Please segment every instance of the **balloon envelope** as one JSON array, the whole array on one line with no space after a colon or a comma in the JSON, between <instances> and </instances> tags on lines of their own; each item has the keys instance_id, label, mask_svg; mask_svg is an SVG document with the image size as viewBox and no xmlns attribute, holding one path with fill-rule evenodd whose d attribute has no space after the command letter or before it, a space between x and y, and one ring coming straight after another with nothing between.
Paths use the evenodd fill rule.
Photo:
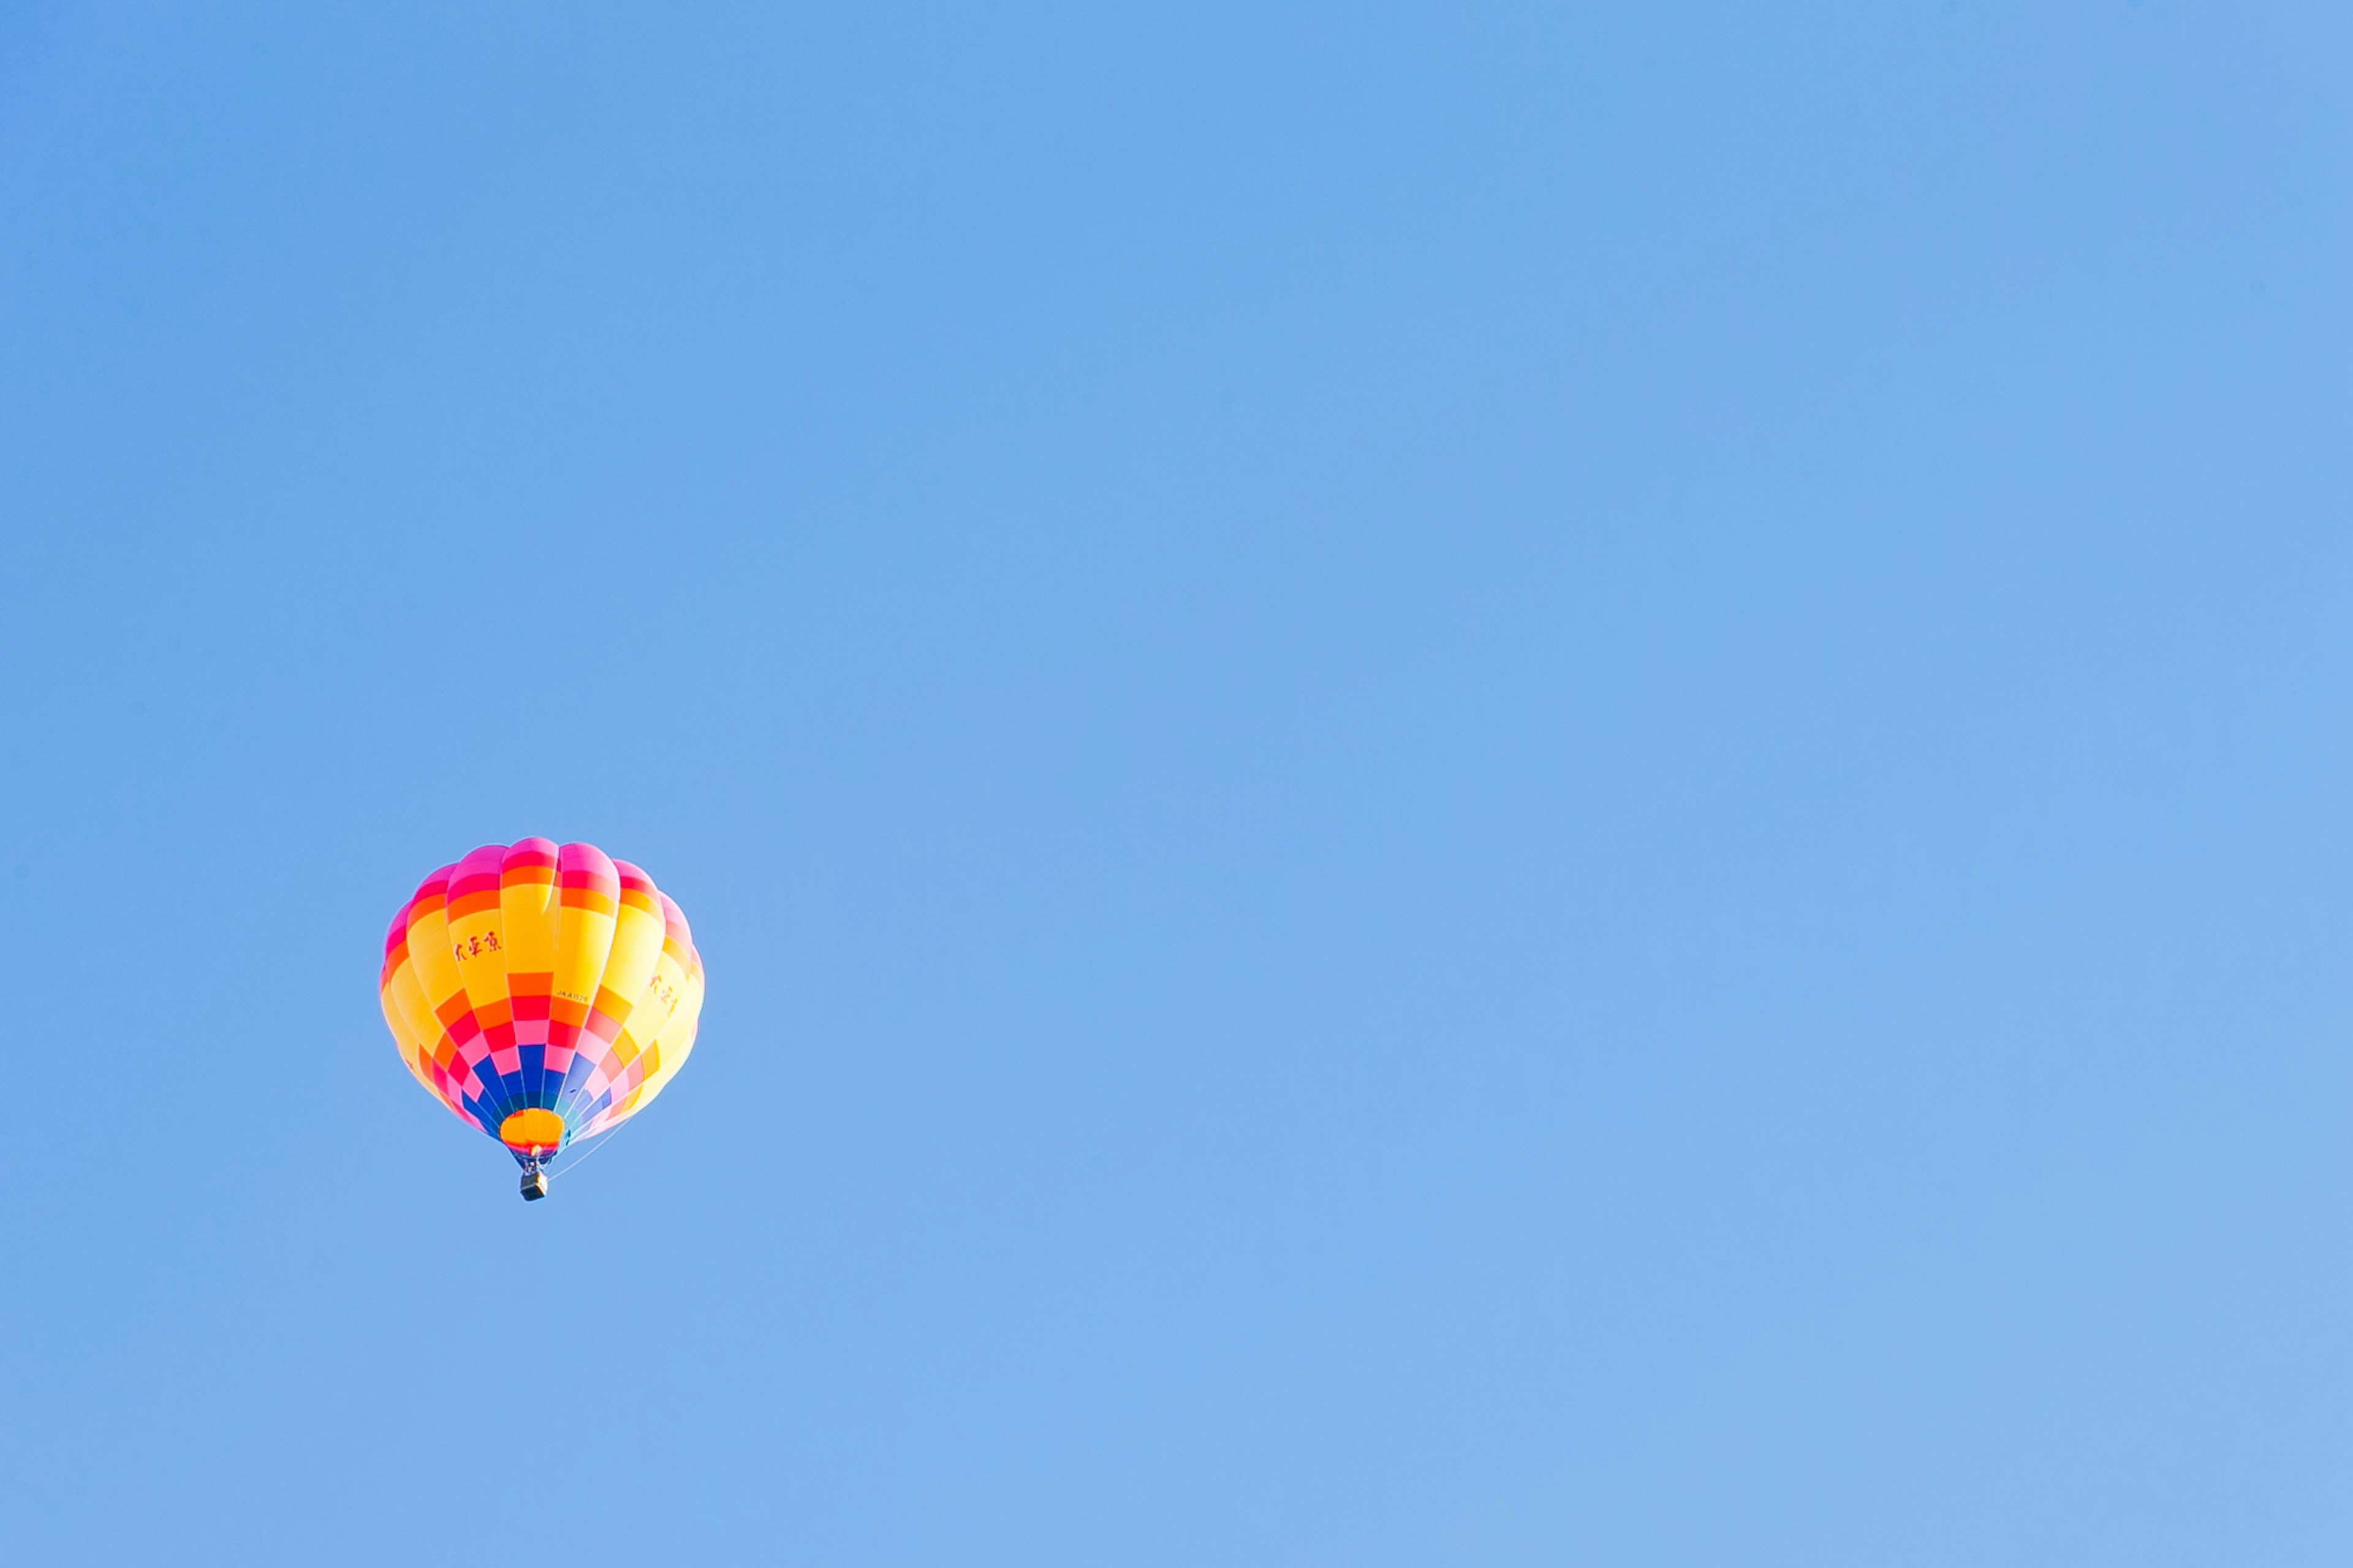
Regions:
<instances>
[{"instance_id":1,"label":"balloon envelope","mask_svg":"<svg viewBox=\"0 0 2353 1568\"><path fill-rule=\"evenodd\" d=\"M703 992L703 973L683 913L636 866L611 860L593 846L531 838L511 846L487 846L427 878L391 923L379 986L385 1017L411 1075L461 1119L501 1142L521 1161L536 1161L577 1140L614 1129L660 1093L692 1049Z\"/></svg>"}]
</instances>

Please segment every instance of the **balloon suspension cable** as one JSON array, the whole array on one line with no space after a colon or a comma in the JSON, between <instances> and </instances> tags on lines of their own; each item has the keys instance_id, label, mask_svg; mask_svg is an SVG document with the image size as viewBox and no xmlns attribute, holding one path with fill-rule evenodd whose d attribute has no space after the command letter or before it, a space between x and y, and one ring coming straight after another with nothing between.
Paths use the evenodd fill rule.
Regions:
<instances>
[{"instance_id":1,"label":"balloon suspension cable","mask_svg":"<svg viewBox=\"0 0 2353 1568\"><path fill-rule=\"evenodd\" d=\"M593 1143L585 1152L579 1153L561 1168L561 1172L551 1170L548 1174L563 1173L568 1174L607 1147L630 1122L625 1121L596 1135Z\"/></svg>"}]
</instances>

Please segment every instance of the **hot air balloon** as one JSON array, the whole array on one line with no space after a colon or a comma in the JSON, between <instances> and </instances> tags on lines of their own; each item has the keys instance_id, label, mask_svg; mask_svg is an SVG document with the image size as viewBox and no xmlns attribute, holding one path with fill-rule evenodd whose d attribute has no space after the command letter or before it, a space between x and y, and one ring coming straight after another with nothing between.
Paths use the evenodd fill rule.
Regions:
<instances>
[{"instance_id":1,"label":"hot air balloon","mask_svg":"<svg viewBox=\"0 0 2353 1568\"><path fill-rule=\"evenodd\" d=\"M522 1195L534 1201L548 1193L547 1162L563 1149L613 1130L659 1095L693 1048L705 978L684 914L637 866L612 860L593 846L529 838L510 846L486 846L427 878L390 924L379 984L384 1014L411 1075L459 1118L501 1142L522 1166Z\"/></svg>"}]
</instances>

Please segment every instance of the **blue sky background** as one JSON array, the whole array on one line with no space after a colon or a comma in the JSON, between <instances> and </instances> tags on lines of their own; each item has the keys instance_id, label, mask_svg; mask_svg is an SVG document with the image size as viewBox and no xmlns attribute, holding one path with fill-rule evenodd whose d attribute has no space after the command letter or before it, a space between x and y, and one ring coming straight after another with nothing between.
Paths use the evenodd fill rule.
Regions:
<instances>
[{"instance_id":1,"label":"blue sky background","mask_svg":"<svg viewBox=\"0 0 2353 1568\"><path fill-rule=\"evenodd\" d=\"M2353 1522L2353 20L2332 5L1894 2L1841 5L0 6L0 1537L22 1563L1628 1564L2340 1563ZM419 878L480 842L584 837L646 866L689 911L713 978L697 1058L661 1103L543 1204L401 1072L374 994L383 926Z\"/></svg>"}]
</instances>

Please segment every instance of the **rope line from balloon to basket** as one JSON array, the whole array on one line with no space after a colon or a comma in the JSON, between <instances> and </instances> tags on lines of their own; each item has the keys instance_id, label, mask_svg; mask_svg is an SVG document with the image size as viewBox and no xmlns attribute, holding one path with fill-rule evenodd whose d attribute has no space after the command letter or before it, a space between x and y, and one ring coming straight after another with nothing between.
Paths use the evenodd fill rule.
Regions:
<instances>
[{"instance_id":1,"label":"rope line from balloon to basket","mask_svg":"<svg viewBox=\"0 0 2353 1568\"><path fill-rule=\"evenodd\" d=\"M559 1168L552 1164L544 1167L551 1181L559 1174L567 1173L583 1164L611 1143L618 1134L631 1123L627 1121L595 1136L584 1152L578 1153Z\"/></svg>"}]
</instances>

